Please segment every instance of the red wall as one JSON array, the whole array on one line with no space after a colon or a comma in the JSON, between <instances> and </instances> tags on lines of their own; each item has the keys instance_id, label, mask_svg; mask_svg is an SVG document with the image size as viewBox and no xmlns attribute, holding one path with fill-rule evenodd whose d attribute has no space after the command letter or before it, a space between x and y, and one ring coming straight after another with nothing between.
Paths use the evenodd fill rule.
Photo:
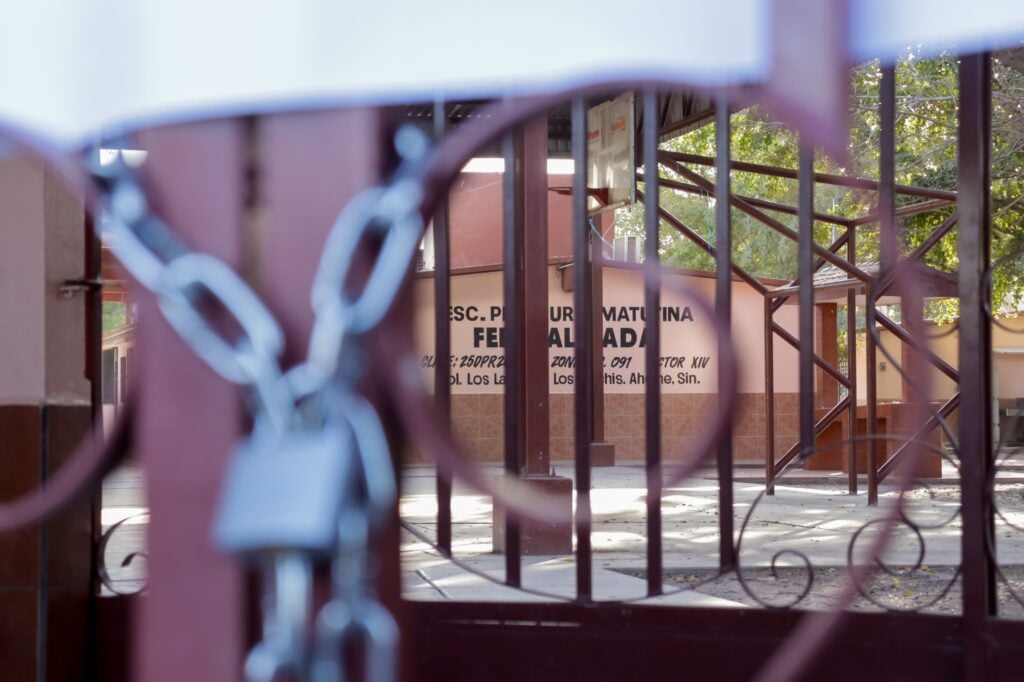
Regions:
<instances>
[{"instance_id":1,"label":"red wall","mask_svg":"<svg viewBox=\"0 0 1024 682\"><path fill-rule=\"evenodd\" d=\"M502 263L502 173L468 173L460 175L450 190L451 265L452 269L498 264ZM571 223L571 197L548 190L548 230L549 258L570 258L572 251L570 227ZM569 188L572 182L572 175L548 175L548 188Z\"/></svg>"}]
</instances>

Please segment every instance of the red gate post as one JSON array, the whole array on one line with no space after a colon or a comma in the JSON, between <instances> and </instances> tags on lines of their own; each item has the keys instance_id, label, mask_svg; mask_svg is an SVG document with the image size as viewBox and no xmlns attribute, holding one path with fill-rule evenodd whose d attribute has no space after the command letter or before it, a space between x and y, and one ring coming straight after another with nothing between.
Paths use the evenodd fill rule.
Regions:
<instances>
[{"instance_id":1,"label":"red gate post","mask_svg":"<svg viewBox=\"0 0 1024 682\"><path fill-rule=\"evenodd\" d=\"M260 220L253 225L259 240L257 290L280 322L286 338L283 367L290 367L305 357L315 316L310 303L311 288L325 241L340 211L361 191L382 182L392 146L383 110L369 108L283 114L260 119L252 152L259 162L259 176L254 184ZM401 626L399 540L397 517L389 518L384 535L373 541L380 601L395 615ZM393 311L374 334L410 334L411 318L408 301L397 300ZM368 398L380 412L395 458L398 442L390 415L380 404L385 389L372 379L365 387ZM318 603L330 593L329 576L320 575L317 587ZM364 359L380 376L380 357ZM409 646L402 646L402 660L409 658Z\"/></svg>"},{"instance_id":2,"label":"red gate post","mask_svg":"<svg viewBox=\"0 0 1024 682\"><path fill-rule=\"evenodd\" d=\"M342 207L360 190L379 180L385 146L377 111L351 110L342 112L283 115L260 122L234 120L159 129L142 135L155 209L192 248L215 255L248 276L282 324L287 344L286 367L305 353L313 317L310 302L311 283L326 235ZM252 619L244 595L244 574L231 560L215 551L209 539L211 519L220 491L223 464L245 430L239 390L219 377L185 346L154 309L154 299L144 292L139 298L143 311L139 336L141 395L139 447L147 472L152 520L149 539L150 580L137 636L140 649L136 678L148 682L167 680L224 680L240 678ZM385 599L393 606L398 600L397 532L381 556Z\"/></svg>"},{"instance_id":3,"label":"red gate post","mask_svg":"<svg viewBox=\"0 0 1024 682\"><path fill-rule=\"evenodd\" d=\"M439 415L450 428L451 422L451 368L449 361L451 354L451 327L450 323L451 285L450 215L447 191L435 211L433 218L433 242L435 258L434 277L435 346L434 389L435 402ZM436 471L437 523L437 544L443 554L451 555L452 511L451 503L453 482L450 474L439 467ZM433 113L434 135L438 142L443 140L448 131L447 107L444 101L435 101Z\"/></svg>"},{"instance_id":4,"label":"red gate post","mask_svg":"<svg viewBox=\"0 0 1024 682\"><path fill-rule=\"evenodd\" d=\"M141 603L141 616L135 634L136 658L134 679L144 682L168 682L240 679L245 646L243 574L231 560L215 551L210 540L210 527L226 459L244 429L238 389L221 378L190 350L162 317L151 293L136 285L135 296L140 310L136 351L139 394L138 453L145 470L151 517L148 539L148 591ZM156 129L139 135L141 144L149 153L145 167L154 209L192 249L214 255L236 268L242 260L244 138L242 124L234 119Z\"/></svg>"},{"instance_id":5,"label":"red gate post","mask_svg":"<svg viewBox=\"0 0 1024 682\"><path fill-rule=\"evenodd\" d=\"M547 476L550 472L550 450L548 344L548 230L547 171L548 127L546 117L541 117L523 129L524 256L524 337L525 345L524 390L526 458L525 471L528 476Z\"/></svg>"}]
</instances>

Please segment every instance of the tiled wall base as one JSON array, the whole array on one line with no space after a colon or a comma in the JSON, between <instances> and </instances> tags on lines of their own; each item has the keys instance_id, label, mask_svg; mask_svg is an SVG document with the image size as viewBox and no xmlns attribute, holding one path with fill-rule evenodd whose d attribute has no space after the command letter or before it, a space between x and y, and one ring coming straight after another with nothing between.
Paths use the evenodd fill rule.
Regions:
<instances>
[{"instance_id":1,"label":"tiled wall base","mask_svg":"<svg viewBox=\"0 0 1024 682\"><path fill-rule=\"evenodd\" d=\"M469 455L479 461L498 462L503 461L503 396L499 394L452 395L453 430ZM683 454L702 429L708 428L717 411L717 396L710 394L667 394L662 397L662 447L666 461L672 457L672 453ZM644 396L640 394L610 394L605 396L605 441L613 445L616 462L644 461ZM734 425L734 456L738 463L762 464L765 453L766 432L764 394L746 393L738 396ZM572 460L574 451L574 397L570 394L551 394L550 399L551 460ZM798 394L781 392L775 396L774 433L776 452L785 452L798 438ZM425 461L421 454L415 453L409 458L411 462Z\"/></svg>"},{"instance_id":2,"label":"tiled wall base","mask_svg":"<svg viewBox=\"0 0 1024 682\"><path fill-rule=\"evenodd\" d=\"M37 682L41 666L45 667L45 680L58 682L87 679L87 650L92 522L89 501L83 501L49 521L43 530L31 528L0 536L0 680L7 682ZM0 405L0 498L7 501L39 487L44 474L49 477L63 464L90 427L90 410L88 406L47 405ZM45 656L38 656L41 637L45 638ZM45 635L41 635L41 624L45 624Z\"/></svg>"}]
</instances>

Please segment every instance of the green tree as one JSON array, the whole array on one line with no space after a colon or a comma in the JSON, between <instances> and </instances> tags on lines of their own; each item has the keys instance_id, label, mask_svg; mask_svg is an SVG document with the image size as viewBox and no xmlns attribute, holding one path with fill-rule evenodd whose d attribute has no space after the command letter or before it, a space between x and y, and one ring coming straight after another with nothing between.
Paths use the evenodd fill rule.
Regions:
<instances>
[{"instance_id":1,"label":"green tree","mask_svg":"<svg viewBox=\"0 0 1024 682\"><path fill-rule=\"evenodd\" d=\"M107 332L116 331L123 328L127 325L127 314L126 305L122 302L118 302L104 301L102 305L102 331Z\"/></svg>"},{"instance_id":2,"label":"green tree","mask_svg":"<svg viewBox=\"0 0 1024 682\"><path fill-rule=\"evenodd\" d=\"M896 68L896 182L953 191L957 186L957 60L953 57L917 59L910 53ZM1024 73L1012 67L1014 60L993 60L991 196L994 262L1004 260L993 274L993 300L1014 308L1024 300L1024 259L1018 256L1024 248L1024 109ZM821 153L816 157L817 170L878 179L880 65L872 62L851 71L850 154L852 168L843 168ZM732 159L791 168L797 167L796 133L755 106L732 115ZM754 275L787 279L796 275L796 244L733 209L733 259ZM660 199L666 210L714 243L714 198L662 188ZM816 210L848 217L863 216L875 210L876 193L818 184L815 193ZM733 192L793 205L797 204L797 181L751 173L733 172ZM711 269L715 266L709 254L663 223L659 247L664 262L686 268ZM951 207L899 219L897 226L907 252L918 245L953 211ZM662 144L663 149L715 156L715 125L711 123ZM925 262L949 273L958 270L955 229L930 251ZM879 258L878 223L868 223L857 230L858 260L862 262ZM643 234L643 208L639 205L620 210L615 219L621 234ZM819 221L815 226L815 240L824 246L831 242L844 229ZM955 315L955 300L932 305L932 316ZM690 165L690 169L713 182L715 169ZM795 217L769 212L775 218L795 230ZM897 207L921 201L917 198L898 196ZM681 179L668 169L662 168L662 177Z\"/></svg>"}]
</instances>

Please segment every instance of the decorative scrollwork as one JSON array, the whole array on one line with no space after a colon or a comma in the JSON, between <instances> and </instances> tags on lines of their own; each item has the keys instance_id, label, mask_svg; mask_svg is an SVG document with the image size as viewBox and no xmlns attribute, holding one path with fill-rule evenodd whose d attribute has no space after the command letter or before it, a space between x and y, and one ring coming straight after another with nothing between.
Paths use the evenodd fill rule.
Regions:
<instances>
[{"instance_id":1,"label":"decorative scrollwork","mask_svg":"<svg viewBox=\"0 0 1024 682\"><path fill-rule=\"evenodd\" d=\"M1006 504L1016 498L1024 504L1024 492L1015 488L1000 488L998 474L1008 469L1013 459L1021 453L1020 449L1009 445L1007 436L1017 430L1024 419L1020 415L1008 417L1005 421L1000 420L999 439L993 449L992 461L986 486L986 494L990 501L995 523L990 525L985 544L989 560L999 584L1001 595L1007 597L1020 606L1024 606L1024 596L1020 588L1020 580L1015 582L1009 571L1010 567L1000 562L996 534L998 525L1002 524L1005 529L1019 533L1024 531L1024 525L1015 520ZM1008 267L1024 258L1024 249L1018 249L993 262L983 276L986 290L984 311L993 328L1005 334L1024 335L1024 327L1019 328L1006 324L994 308L995 303L992 299L994 276L999 269ZM1024 395L1020 395L1020 404L1024 405ZM1000 610L1005 610L1001 603Z\"/></svg>"},{"instance_id":2,"label":"decorative scrollwork","mask_svg":"<svg viewBox=\"0 0 1024 682\"><path fill-rule=\"evenodd\" d=\"M121 519L107 528L103 533L98 543L96 552L97 560L96 572L102 586L113 594L121 596L128 596L143 593L147 587L144 579L141 586L136 589L125 590L118 586L119 580L111 576L107 563L107 553L110 540L124 525L149 516L149 511L142 511ZM128 552L120 561L119 567L123 569L132 565L137 559L148 560L148 553L137 550Z\"/></svg>"}]
</instances>

